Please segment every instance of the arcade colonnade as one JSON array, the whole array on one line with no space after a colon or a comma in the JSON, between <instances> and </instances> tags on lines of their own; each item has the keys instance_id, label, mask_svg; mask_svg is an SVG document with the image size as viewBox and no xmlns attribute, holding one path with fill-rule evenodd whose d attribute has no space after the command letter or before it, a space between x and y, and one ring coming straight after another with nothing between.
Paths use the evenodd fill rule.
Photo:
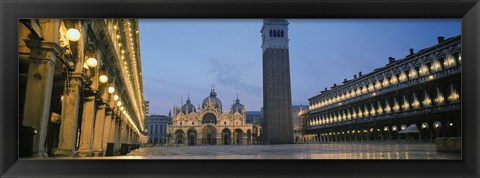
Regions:
<instances>
[{"instance_id":1,"label":"arcade colonnade","mask_svg":"<svg viewBox=\"0 0 480 178\"><path fill-rule=\"evenodd\" d=\"M143 134L144 106L140 56L138 20L131 19L20 19L18 40L19 44L19 99L20 139L20 157L43 157L50 156L61 157L114 155L125 154L129 151L138 147Z\"/></svg>"},{"instance_id":2,"label":"arcade colonnade","mask_svg":"<svg viewBox=\"0 0 480 178\"><path fill-rule=\"evenodd\" d=\"M309 111L302 115L306 131L304 141L328 142L336 141L381 140L432 140L438 137L461 137L461 67L462 63L461 54L461 36L456 36L446 39L440 36L436 45L421 50L415 53L413 49L409 50L410 54L400 60L390 57L388 63L384 66L376 69L372 72L362 76L361 72L350 80L345 79L340 85L334 84L329 91L327 88L319 94L309 99Z\"/></svg>"}]
</instances>

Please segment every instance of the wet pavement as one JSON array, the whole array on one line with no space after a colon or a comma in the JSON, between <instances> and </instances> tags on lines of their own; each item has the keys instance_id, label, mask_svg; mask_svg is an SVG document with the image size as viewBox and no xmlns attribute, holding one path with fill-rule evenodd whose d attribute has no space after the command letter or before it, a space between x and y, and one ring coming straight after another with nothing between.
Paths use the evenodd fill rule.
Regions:
<instances>
[{"instance_id":1,"label":"wet pavement","mask_svg":"<svg viewBox=\"0 0 480 178\"><path fill-rule=\"evenodd\" d=\"M124 159L411 159L415 160L432 159L444 159L461 160L461 153L436 153L434 143L336 143L334 144L299 144L277 145L217 145L195 146L159 147L145 147L132 151L126 156L121 156L107 157L105 158Z\"/></svg>"}]
</instances>

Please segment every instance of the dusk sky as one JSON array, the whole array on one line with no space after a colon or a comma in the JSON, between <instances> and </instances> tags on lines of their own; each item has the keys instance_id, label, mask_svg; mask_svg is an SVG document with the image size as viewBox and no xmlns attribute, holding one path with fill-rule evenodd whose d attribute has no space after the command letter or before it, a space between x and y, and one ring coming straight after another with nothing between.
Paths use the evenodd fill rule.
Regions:
<instances>
[{"instance_id":1,"label":"dusk sky","mask_svg":"<svg viewBox=\"0 0 480 178\"><path fill-rule=\"evenodd\" d=\"M191 102L197 107L209 94L213 83L217 96L222 101L224 110L229 109L237 93L242 104L246 106L247 111L259 111L263 104L261 35L262 19L194 19L140 19L140 40L144 94L145 98L150 101L150 114L168 114L169 110L175 105L179 106L182 98L184 104L189 93ZM340 84L345 78L352 79L354 75L361 71L366 74L388 63L388 56L403 59L409 52L409 48L414 48L415 52L437 44L437 36L448 38L461 34L461 19L377 19L360 20L356 19L331 19L315 20L289 19L289 32L290 68L292 95L292 105L308 105L308 98L315 96L326 87L330 88L335 83Z\"/></svg>"}]
</instances>

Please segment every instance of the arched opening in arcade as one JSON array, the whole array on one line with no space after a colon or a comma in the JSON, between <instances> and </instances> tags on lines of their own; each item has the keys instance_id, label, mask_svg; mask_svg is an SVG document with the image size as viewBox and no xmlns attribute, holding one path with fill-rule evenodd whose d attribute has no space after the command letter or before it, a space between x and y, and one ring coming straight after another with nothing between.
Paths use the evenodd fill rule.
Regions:
<instances>
[{"instance_id":1,"label":"arched opening in arcade","mask_svg":"<svg viewBox=\"0 0 480 178\"><path fill-rule=\"evenodd\" d=\"M222 144L227 145L231 144L231 133L230 129L226 128L222 130Z\"/></svg>"},{"instance_id":2,"label":"arched opening in arcade","mask_svg":"<svg viewBox=\"0 0 480 178\"><path fill-rule=\"evenodd\" d=\"M233 144L239 144L239 145L243 144L243 134L244 134L242 130L240 129L235 129L235 143Z\"/></svg>"},{"instance_id":3,"label":"arched opening in arcade","mask_svg":"<svg viewBox=\"0 0 480 178\"><path fill-rule=\"evenodd\" d=\"M425 123L422 123L419 131L419 139L422 140L430 140L432 138L432 134L431 132L432 130L430 126L427 122L423 122Z\"/></svg>"},{"instance_id":4,"label":"arched opening in arcade","mask_svg":"<svg viewBox=\"0 0 480 178\"><path fill-rule=\"evenodd\" d=\"M188 138L188 145L190 146L194 146L196 143L197 133L195 129L191 128L190 129L189 128L187 132Z\"/></svg>"},{"instance_id":5,"label":"arched opening in arcade","mask_svg":"<svg viewBox=\"0 0 480 178\"><path fill-rule=\"evenodd\" d=\"M212 145L216 144L216 128L210 125L206 125L202 130L202 136L203 134L202 140L202 144L207 144Z\"/></svg>"},{"instance_id":6,"label":"arched opening in arcade","mask_svg":"<svg viewBox=\"0 0 480 178\"><path fill-rule=\"evenodd\" d=\"M175 133L176 144L183 144L184 142L183 138L184 136L184 132L181 130L177 130Z\"/></svg>"}]
</instances>

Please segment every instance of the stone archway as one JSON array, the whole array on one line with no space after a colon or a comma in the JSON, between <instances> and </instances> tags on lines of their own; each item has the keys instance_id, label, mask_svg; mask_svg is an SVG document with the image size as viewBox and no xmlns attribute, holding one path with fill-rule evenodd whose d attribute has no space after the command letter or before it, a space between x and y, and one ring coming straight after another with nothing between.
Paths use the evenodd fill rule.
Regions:
<instances>
[{"instance_id":1,"label":"stone archway","mask_svg":"<svg viewBox=\"0 0 480 178\"><path fill-rule=\"evenodd\" d=\"M232 137L231 139L232 134L230 130L231 129L226 128L222 130L222 144L227 145L231 144L232 142Z\"/></svg>"},{"instance_id":2,"label":"stone archway","mask_svg":"<svg viewBox=\"0 0 480 178\"><path fill-rule=\"evenodd\" d=\"M187 132L188 144L190 146L194 146L196 144L196 140L197 134L196 130L192 128L190 128L190 130L189 128Z\"/></svg>"},{"instance_id":3,"label":"stone archway","mask_svg":"<svg viewBox=\"0 0 480 178\"><path fill-rule=\"evenodd\" d=\"M206 125L208 126L203 127L202 132L202 144L216 145L216 129L215 127L211 125Z\"/></svg>"},{"instance_id":4,"label":"stone archway","mask_svg":"<svg viewBox=\"0 0 480 178\"><path fill-rule=\"evenodd\" d=\"M243 130L239 129L235 129L235 140L234 144L238 144L239 145L243 144Z\"/></svg>"},{"instance_id":5,"label":"stone archway","mask_svg":"<svg viewBox=\"0 0 480 178\"><path fill-rule=\"evenodd\" d=\"M178 144L182 144L184 143L184 139L182 138L184 138L184 134L183 130L177 130L175 133L175 143Z\"/></svg>"}]
</instances>

